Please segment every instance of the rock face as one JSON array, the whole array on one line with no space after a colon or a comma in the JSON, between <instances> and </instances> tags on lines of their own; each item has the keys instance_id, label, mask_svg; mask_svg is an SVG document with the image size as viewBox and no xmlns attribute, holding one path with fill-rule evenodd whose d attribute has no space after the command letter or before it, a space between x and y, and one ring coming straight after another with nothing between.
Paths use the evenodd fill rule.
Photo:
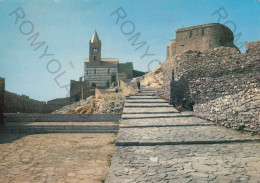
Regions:
<instances>
[{"instance_id":1,"label":"rock face","mask_svg":"<svg viewBox=\"0 0 260 183\"><path fill-rule=\"evenodd\" d=\"M220 47L209 50L202 53L197 51L189 51L180 55L175 55L170 58L164 63L163 72L164 77L163 82L164 97L168 99L170 103L174 104L176 106L181 104L183 98L187 98L188 104L195 101L194 112L195 115L217 122L225 126L237 129L242 129L252 131L259 133L260 131L259 119L260 103L260 80L259 76L260 66L260 41L249 43L246 46L246 54L241 54L236 48Z\"/></svg>"},{"instance_id":2,"label":"rock face","mask_svg":"<svg viewBox=\"0 0 260 183\"><path fill-rule=\"evenodd\" d=\"M148 87L156 89L161 89L163 84L163 77L162 68L163 62L162 64L158 66L152 71L141 77L135 78L131 81L133 82L137 82L137 80L140 80L141 85L145 87Z\"/></svg>"},{"instance_id":3,"label":"rock face","mask_svg":"<svg viewBox=\"0 0 260 183\"><path fill-rule=\"evenodd\" d=\"M65 106L58 110L52 113L55 114L93 114L112 113L121 113L123 108L124 102L124 98L122 94L117 93L114 93L110 94L100 94L95 96L91 96L84 100L79 101L67 106Z\"/></svg>"}]
</instances>

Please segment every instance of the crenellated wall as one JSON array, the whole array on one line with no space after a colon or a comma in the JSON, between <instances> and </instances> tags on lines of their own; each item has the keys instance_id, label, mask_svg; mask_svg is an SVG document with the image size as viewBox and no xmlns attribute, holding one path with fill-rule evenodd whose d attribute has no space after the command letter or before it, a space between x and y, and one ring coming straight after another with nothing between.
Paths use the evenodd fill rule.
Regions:
<instances>
[{"instance_id":1,"label":"crenellated wall","mask_svg":"<svg viewBox=\"0 0 260 183\"><path fill-rule=\"evenodd\" d=\"M164 96L172 103L176 106L180 105L184 97L188 100L188 106L191 101L195 101L194 114L203 118L215 121L225 126L234 128L235 129L243 129L249 131L260 132L259 120L260 110L260 41L259 41L246 44L247 52L242 55L236 48L220 47L208 50L202 53L197 51L189 51L180 55L175 55L170 58L164 64L164 83L163 87L164 91Z\"/></svg>"}]
</instances>

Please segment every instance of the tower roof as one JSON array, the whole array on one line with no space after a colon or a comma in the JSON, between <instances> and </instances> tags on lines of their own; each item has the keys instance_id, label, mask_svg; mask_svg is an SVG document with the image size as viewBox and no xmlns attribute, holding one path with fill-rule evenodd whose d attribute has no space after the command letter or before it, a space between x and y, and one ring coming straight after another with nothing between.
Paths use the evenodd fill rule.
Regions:
<instances>
[{"instance_id":1,"label":"tower roof","mask_svg":"<svg viewBox=\"0 0 260 183\"><path fill-rule=\"evenodd\" d=\"M99 43L100 42L96 31L95 31L92 37L91 42L92 43Z\"/></svg>"}]
</instances>

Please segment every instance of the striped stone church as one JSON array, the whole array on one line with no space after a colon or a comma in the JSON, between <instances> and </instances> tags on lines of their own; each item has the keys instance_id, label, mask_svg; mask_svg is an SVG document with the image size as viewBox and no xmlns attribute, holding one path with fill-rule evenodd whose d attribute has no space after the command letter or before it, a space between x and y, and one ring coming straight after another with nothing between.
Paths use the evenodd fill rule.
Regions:
<instances>
[{"instance_id":1,"label":"striped stone church","mask_svg":"<svg viewBox=\"0 0 260 183\"><path fill-rule=\"evenodd\" d=\"M132 78L133 76L133 64L130 62L122 64L119 64L119 59L115 58L102 58L101 55L101 41L98 36L97 32L95 31L89 43L89 58L85 59L84 66L84 80L88 82L91 87L103 88L107 87L112 83L117 81L118 73L120 73L120 75L124 74L126 78Z\"/></svg>"}]
</instances>

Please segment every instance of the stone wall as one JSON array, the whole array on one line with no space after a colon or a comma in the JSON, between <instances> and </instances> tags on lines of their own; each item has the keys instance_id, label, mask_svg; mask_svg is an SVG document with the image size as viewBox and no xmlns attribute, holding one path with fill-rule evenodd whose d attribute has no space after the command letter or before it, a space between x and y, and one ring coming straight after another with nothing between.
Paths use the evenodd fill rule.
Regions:
<instances>
[{"instance_id":1,"label":"stone wall","mask_svg":"<svg viewBox=\"0 0 260 183\"><path fill-rule=\"evenodd\" d=\"M145 72L136 70L133 70L133 77L136 78L134 77L139 77L145 75Z\"/></svg>"},{"instance_id":2,"label":"stone wall","mask_svg":"<svg viewBox=\"0 0 260 183\"><path fill-rule=\"evenodd\" d=\"M97 66L87 65L85 62L85 69L84 80L85 80L89 82L89 86L92 86L94 82L96 86L96 87L103 88L107 87L107 81L110 84L116 81L117 80L117 76L118 70L117 64L109 64L102 66Z\"/></svg>"},{"instance_id":3,"label":"stone wall","mask_svg":"<svg viewBox=\"0 0 260 183\"><path fill-rule=\"evenodd\" d=\"M33 99L31 99L27 96L23 95L17 95L17 94L6 91L4 97L5 97L4 104L4 113L18 113L16 112L23 113L49 113L54 111L64 106L69 104L69 98L65 98L52 100L47 102L38 101Z\"/></svg>"},{"instance_id":4,"label":"stone wall","mask_svg":"<svg viewBox=\"0 0 260 183\"><path fill-rule=\"evenodd\" d=\"M77 102L75 101L80 101L81 99L85 99L91 95L90 93L90 89L88 81L82 81L82 79L81 77L79 81L71 80L70 83L70 103Z\"/></svg>"},{"instance_id":5,"label":"stone wall","mask_svg":"<svg viewBox=\"0 0 260 183\"><path fill-rule=\"evenodd\" d=\"M169 48L168 53L176 54L180 54L184 53L189 50L205 51L212 48L219 47L221 46L238 48L233 44L234 36L232 32L229 28L222 24L216 23L210 23L212 24L207 24L196 26L178 29L176 32L176 40L171 40Z\"/></svg>"},{"instance_id":6,"label":"stone wall","mask_svg":"<svg viewBox=\"0 0 260 183\"><path fill-rule=\"evenodd\" d=\"M217 122L225 126L237 129L242 129L250 131L254 131L259 133L260 129L259 123L260 99L260 80L259 76L260 64L260 41L256 42L253 42L246 45L247 51L245 54L241 54L236 48L221 47L208 50L202 53L197 51L189 51L181 55L172 56L169 60L164 63L164 96L172 103L176 106L180 105L183 98L187 98L188 104L193 101L195 102L194 111L195 115Z\"/></svg>"},{"instance_id":7,"label":"stone wall","mask_svg":"<svg viewBox=\"0 0 260 183\"><path fill-rule=\"evenodd\" d=\"M126 75L126 79L132 79L133 77L133 64L132 62L128 62L126 63L119 63L118 68L119 73L125 73Z\"/></svg>"},{"instance_id":8,"label":"stone wall","mask_svg":"<svg viewBox=\"0 0 260 183\"><path fill-rule=\"evenodd\" d=\"M4 100L5 85L5 80L4 78L0 78L0 125L4 124L3 123L3 116L4 118L3 114Z\"/></svg>"}]
</instances>

